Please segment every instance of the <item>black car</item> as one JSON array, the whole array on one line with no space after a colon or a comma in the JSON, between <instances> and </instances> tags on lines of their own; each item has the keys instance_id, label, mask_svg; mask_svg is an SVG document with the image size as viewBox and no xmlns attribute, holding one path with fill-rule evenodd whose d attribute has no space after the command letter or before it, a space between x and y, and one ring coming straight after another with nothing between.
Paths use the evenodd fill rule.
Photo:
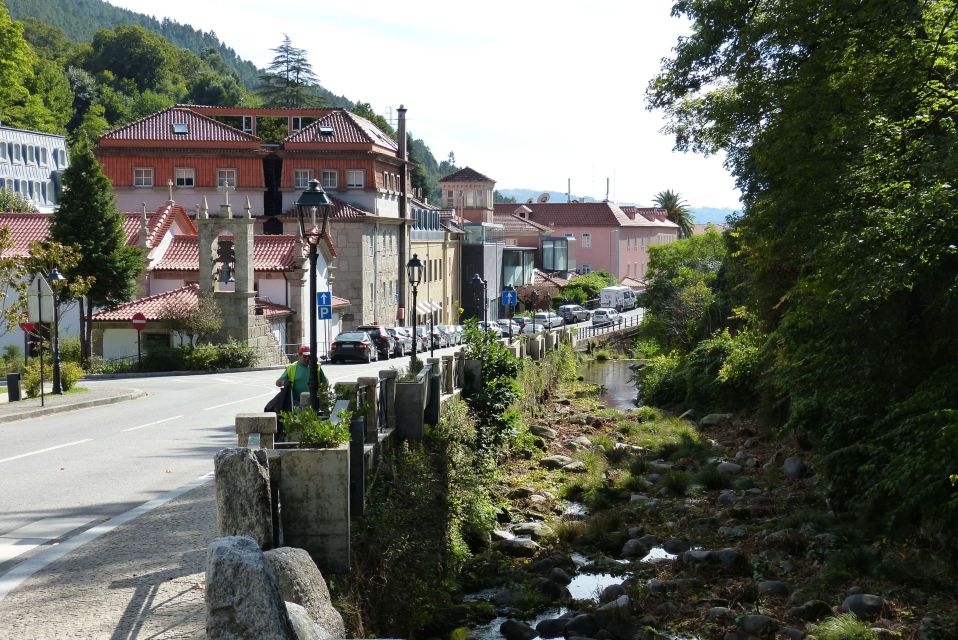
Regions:
<instances>
[{"instance_id":1,"label":"black car","mask_svg":"<svg viewBox=\"0 0 958 640\"><path fill-rule=\"evenodd\" d=\"M378 351L367 333L362 331L340 333L332 342L330 352L330 361L334 363L345 360L360 360L368 363L378 360Z\"/></svg>"},{"instance_id":2,"label":"black car","mask_svg":"<svg viewBox=\"0 0 958 640\"><path fill-rule=\"evenodd\" d=\"M368 334L378 349L378 357L387 361L393 352L394 346L394 340L389 334L384 327L376 324L364 325L357 327L356 331L362 331Z\"/></svg>"}]
</instances>

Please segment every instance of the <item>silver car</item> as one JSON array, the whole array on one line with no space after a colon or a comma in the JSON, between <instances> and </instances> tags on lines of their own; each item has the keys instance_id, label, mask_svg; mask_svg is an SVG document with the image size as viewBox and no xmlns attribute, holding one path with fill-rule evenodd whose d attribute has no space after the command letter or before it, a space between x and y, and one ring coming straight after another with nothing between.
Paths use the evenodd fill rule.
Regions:
<instances>
[{"instance_id":1,"label":"silver car","mask_svg":"<svg viewBox=\"0 0 958 640\"><path fill-rule=\"evenodd\" d=\"M550 311L539 312L534 315L533 319L533 323L545 325L548 328L555 328L563 326L564 320L562 317L555 313Z\"/></svg>"}]
</instances>

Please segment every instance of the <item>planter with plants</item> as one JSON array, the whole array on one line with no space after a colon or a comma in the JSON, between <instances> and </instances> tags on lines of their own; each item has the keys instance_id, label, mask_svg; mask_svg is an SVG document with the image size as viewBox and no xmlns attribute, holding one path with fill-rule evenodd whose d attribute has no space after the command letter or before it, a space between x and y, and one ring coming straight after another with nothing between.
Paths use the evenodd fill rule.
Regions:
<instances>
[{"instance_id":1,"label":"planter with plants","mask_svg":"<svg viewBox=\"0 0 958 640\"><path fill-rule=\"evenodd\" d=\"M281 412L287 431L297 439L297 448L277 450L280 466L278 491L283 534L283 545L306 549L323 572L340 572L347 570L349 561L350 481L349 448L351 412L343 409L333 417L319 415L309 410Z\"/></svg>"},{"instance_id":2,"label":"planter with plants","mask_svg":"<svg viewBox=\"0 0 958 640\"><path fill-rule=\"evenodd\" d=\"M424 433L424 416L426 396L426 386L428 382L426 376L420 375L424 365L422 360L418 359L412 362L408 368L397 376L395 388L395 404L396 426L400 438L407 440L421 440Z\"/></svg>"}]
</instances>

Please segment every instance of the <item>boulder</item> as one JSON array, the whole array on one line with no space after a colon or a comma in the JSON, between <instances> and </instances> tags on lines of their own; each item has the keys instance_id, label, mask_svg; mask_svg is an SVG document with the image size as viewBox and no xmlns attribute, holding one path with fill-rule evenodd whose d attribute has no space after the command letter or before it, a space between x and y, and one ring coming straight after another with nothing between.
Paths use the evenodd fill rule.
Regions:
<instances>
[{"instance_id":1,"label":"boulder","mask_svg":"<svg viewBox=\"0 0 958 640\"><path fill-rule=\"evenodd\" d=\"M327 640L333 637L331 634L312 618L304 607L292 602L286 602L287 613L294 631L296 640Z\"/></svg>"},{"instance_id":2,"label":"boulder","mask_svg":"<svg viewBox=\"0 0 958 640\"><path fill-rule=\"evenodd\" d=\"M541 467L552 470L560 469L572 463L573 459L563 455L554 455L541 458L539 464Z\"/></svg>"},{"instance_id":3,"label":"boulder","mask_svg":"<svg viewBox=\"0 0 958 640\"><path fill-rule=\"evenodd\" d=\"M717 465L716 470L721 473L732 475L738 474L742 472L743 468L740 464L735 463L725 461L727 462L722 462Z\"/></svg>"},{"instance_id":4,"label":"boulder","mask_svg":"<svg viewBox=\"0 0 958 640\"><path fill-rule=\"evenodd\" d=\"M526 486L522 487L518 487L514 489L508 493L508 498L513 499L519 499L526 498L534 494L535 492L534 488Z\"/></svg>"},{"instance_id":5,"label":"boulder","mask_svg":"<svg viewBox=\"0 0 958 640\"><path fill-rule=\"evenodd\" d=\"M533 425L529 427L529 432L540 437L551 440L558 437L558 432L554 429L541 425Z\"/></svg>"},{"instance_id":6,"label":"boulder","mask_svg":"<svg viewBox=\"0 0 958 640\"><path fill-rule=\"evenodd\" d=\"M745 529L741 527L735 527L723 526L718 529L718 534L730 539L739 539L745 537L746 533Z\"/></svg>"},{"instance_id":7,"label":"boulder","mask_svg":"<svg viewBox=\"0 0 958 640\"><path fill-rule=\"evenodd\" d=\"M771 597L786 597L790 594L790 589L787 584L781 581L772 580L758 582L758 590L760 596Z\"/></svg>"},{"instance_id":8,"label":"boulder","mask_svg":"<svg viewBox=\"0 0 958 640\"><path fill-rule=\"evenodd\" d=\"M566 637L577 636L582 636L591 637L600 629L594 615L583 613L576 616L570 619L565 629L565 633Z\"/></svg>"},{"instance_id":9,"label":"boulder","mask_svg":"<svg viewBox=\"0 0 958 640\"><path fill-rule=\"evenodd\" d=\"M560 617L540 621L536 626L535 629L539 636L545 639L562 637L570 619L565 617Z\"/></svg>"},{"instance_id":10,"label":"boulder","mask_svg":"<svg viewBox=\"0 0 958 640\"><path fill-rule=\"evenodd\" d=\"M273 533L270 491L269 469L265 449L227 448L218 452L214 458L217 530L220 536L248 536L255 540L261 549L270 549L273 544Z\"/></svg>"},{"instance_id":11,"label":"boulder","mask_svg":"<svg viewBox=\"0 0 958 640\"><path fill-rule=\"evenodd\" d=\"M565 586L571 583L572 579L565 570L559 567L554 567L549 574L549 579L558 584Z\"/></svg>"},{"instance_id":12,"label":"boulder","mask_svg":"<svg viewBox=\"0 0 958 640\"><path fill-rule=\"evenodd\" d=\"M554 534L553 530L547 525L537 522L528 522L518 524L512 527L512 532L516 535L528 535L534 540L538 540L552 537Z\"/></svg>"},{"instance_id":13,"label":"boulder","mask_svg":"<svg viewBox=\"0 0 958 640\"><path fill-rule=\"evenodd\" d=\"M541 548L537 543L530 539L516 538L499 541L493 544L493 548L511 557L533 557Z\"/></svg>"},{"instance_id":14,"label":"boulder","mask_svg":"<svg viewBox=\"0 0 958 640\"><path fill-rule=\"evenodd\" d=\"M687 541L675 538L671 538L662 543L662 548L668 553L675 555L682 553L690 549L691 545Z\"/></svg>"},{"instance_id":15,"label":"boulder","mask_svg":"<svg viewBox=\"0 0 958 640\"><path fill-rule=\"evenodd\" d=\"M698 423L699 427L703 428L716 427L721 427L729 424L732 418L732 414L728 413L714 413L705 415Z\"/></svg>"},{"instance_id":16,"label":"boulder","mask_svg":"<svg viewBox=\"0 0 958 640\"><path fill-rule=\"evenodd\" d=\"M805 462L801 458L793 456L786 459L783 464L783 472L788 479L797 480L805 477L809 475L809 469Z\"/></svg>"},{"instance_id":17,"label":"boulder","mask_svg":"<svg viewBox=\"0 0 958 640\"><path fill-rule=\"evenodd\" d=\"M768 616L759 614L749 614L741 617L738 621L739 628L746 633L753 636L766 637L770 636L781 627L777 620Z\"/></svg>"},{"instance_id":18,"label":"boulder","mask_svg":"<svg viewBox=\"0 0 958 640\"><path fill-rule=\"evenodd\" d=\"M576 460L562 467L562 470L567 472L582 473L587 471L587 467L584 462Z\"/></svg>"},{"instance_id":19,"label":"boulder","mask_svg":"<svg viewBox=\"0 0 958 640\"><path fill-rule=\"evenodd\" d=\"M808 622L816 622L824 618L832 615L831 607L825 602L821 600L811 600L797 607L791 608L788 615L792 618L799 619Z\"/></svg>"},{"instance_id":20,"label":"boulder","mask_svg":"<svg viewBox=\"0 0 958 640\"><path fill-rule=\"evenodd\" d=\"M735 614L729 607L711 607L706 615L706 620L721 624L727 624L733 622L735 619Z\"/></svg>"},{"instance_id":21,"label":"boulder","mask_svg":"<svg viewBox=\"0 0 958 640\"><path fill-rule=\"evenodd\" d=\"M283 598L263 553L256 541L249 537L227 537L214 540L209 549L205 585L205 598L207 609L207 640L232 640L239 637L260 638L266 640L287 640L295 637Z\"/></svg>"},{"instance_id":22,"label":"boulder","mask_svg":"<svg viewBox=\"0 0 958 640\"><path fill-rule=\"evenodd\" d=\"M599 599L600 603L608 603L613 601L626 594L625 589L622 584L614 584L606 587L600 594Z\"/></svg>"},{"instance_id":23,"label":"boulder","mask_svg":"<svg viewBox=\"0 0 958 640\"><path fill-rule=\"evenodd\" d=\"M620 555L624 558L644 558L649 552L649 548L638 539L630 539L625 542Z\"/></svg>"},{"instance_id":24,"label":"boulder","mask_svg":"<svg viewBox=\"0 0 958 640\"><path fill-rule=\"evenodd\" d=\"M316 564L305 550L288 547L282 547L265 553L265 557L274 576L283 599L301 606L307 611L310 617L334 637L345 637L345 626L341 615L333 606L326 582Z\"/></svg>"},{"instance_id":25,"label":"boulder","mask_svg":"<svg viewBox=\"0 0 958 640\"><path fill-rule=\"evenodd\" d=\"M499 628L500 633L508 640L531 640L538 635L536 631L528 625L520 621L509 619L502 623Z\"/></svg>"},{"instance_id":26,"label":"boulder","mask_svg":"<svg viewBox=\"0 0 958 640\"><path fill-rule=\"evenodd\" d=\"M850 612L855 614L859 618L863 620L871 620L879 617L886 605L885 601L882 597L871 594L856 594L846 597L842 604L842 612Z\"/></svg>"}]
</instances>

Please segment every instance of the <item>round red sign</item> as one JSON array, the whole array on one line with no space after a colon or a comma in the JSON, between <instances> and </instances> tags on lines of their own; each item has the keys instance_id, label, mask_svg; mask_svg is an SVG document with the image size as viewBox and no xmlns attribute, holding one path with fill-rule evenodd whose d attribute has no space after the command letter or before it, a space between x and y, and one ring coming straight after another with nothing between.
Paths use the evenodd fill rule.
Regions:
<instances>
[{"instance_id":1,"label":"round red sign","mask_svg":"<svg viewBox=\"0 0 958 640\"><path fill-rule=\"evenodd\" d=\"M146 317L141 313L137 313L132 316L132 324L133 328L139 331L146 327Z\"/></svg>"},{"instance_id":2,"label":"round red sign","mask_svg":"<svg viewBox=\"0 0 958 640\"><path fill-rule=\"evenodd\" d=\"M23 331L28 333L34 331L36 324L32 322L19 322L19 326Z\"/></svg>"}]
</instances>

